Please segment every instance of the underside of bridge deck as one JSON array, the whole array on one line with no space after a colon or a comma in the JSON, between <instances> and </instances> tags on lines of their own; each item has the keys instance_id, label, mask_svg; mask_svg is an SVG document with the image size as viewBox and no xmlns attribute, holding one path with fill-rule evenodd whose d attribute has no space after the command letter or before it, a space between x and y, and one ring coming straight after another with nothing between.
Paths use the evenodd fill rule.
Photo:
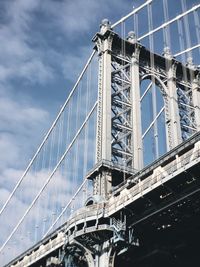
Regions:
<instances>
[{"instance_id":1,"label":"underside of bridge deck","mask_svg":"<svg viewBox=\"0 0 200 267\"><path fill-rule=\"evenodd\" d=\"M197 166L182 174L175 179L140 199L126 208L127 219L129 226L133 228L135 234L139 240L139 246L135 246L131 248L124 253L116 257L115 262L115 267L122 266L130 267L131 266L139 267L174 266L179 267L194 266L199 266L199 250L200 228L200 211L199 172L199 166Z\"/></svg>"},{"instance_id":2,"label":"underside of bridge deck","mask_svg":"<svg viewBox=\"0 0 200 267\"><path fill-rule=\"evenodd\" d=\"M138 234L140 237L140 245L139 247L128 250L128 252L118 256L115 262L115 267L122 266L148 267L167 266L185 267L192 266L199 266L199 249L200 227L200 214L193 215L191 220L191 214L187 213L185 215L185 220L181 220L176 226L163 225L163 227L155 229L152 225L152 221L150 221L145 225L138 227ZM199 201L199 195L198 197L198 203Z\"/></svg>"}]
</instances>

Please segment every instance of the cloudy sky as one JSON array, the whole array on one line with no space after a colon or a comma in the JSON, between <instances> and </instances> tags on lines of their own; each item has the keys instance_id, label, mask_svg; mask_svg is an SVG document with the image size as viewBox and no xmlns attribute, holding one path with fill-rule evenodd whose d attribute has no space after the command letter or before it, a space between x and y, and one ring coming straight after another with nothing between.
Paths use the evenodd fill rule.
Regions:
<instances>
[{"instance_id":1,"label":"cloudy sky","mask_svg":"<svg viewBox=\"0 0 200 267\"><path fill-rule=\"evenodd\" d=\"M0 7L0 117L0 173L2 178L0 183L1 187L4 187L3 183L12 176L15 180L19 174L16 170L25 168L25 167L41 141L45 133L50 126L60 107L64 102L81 69L84 65L91 52L92 46L91 40L95 32L99 30L99 25L102 18L107 17L114 21L122 16L132 9L132 1L114 0L110 1L102 0L98 1L90 0L77 0L73 1L51 0L0 0ZM135 1L138 6L141 1Z\"/></svg>"},{"instance_id":2,"label":"cloudy sky","mask_svg":"<svg viewBox=\"0 0 200 267\"><path fill-rule=\"evenodd\" d=\"M102 18L108 18L114 22L132 10L133 6L136 7L145 2L145 0L83 0L76 0L72 1L66 0L0 0L0 112L0 173L8 172L13 168L18 168L25 167L29 159L32 155L60 108L73 85L77 76L91 52L92 46L91 39L98 30ZM187 0L186 3L190 6L200 1L197 0ZM174 15L180 13L180 10L174 8ZM155 18L162 12L157 11L153 14Z\"/></svg>"},{"instance_id":3,"label":"cloudy sky","mask_svg":"<svg viewBox=\"0 0 200 267\"><path fill-rule=\"evenodd\" d=\"M77 0L73 1L63 0L0 0L0 114L0 200L1 206L28 163L59 110L90 54L93 46L91 40L94 35L99 29L99 25L102 19L106 17L114 22L133 9L133 1L113 0ZM14 225L9 225L10 217L7 217L5 212L3 222L4 229L10 231ZM15 199L15 204L22 208L22 203ZM145 1L138 0L134 4L136 6ZM1 236L2 242L6 236Z\"/></svg>"},{"instance_id":4,"label":"cloudy sky","mask_svg":"<svg viewBox=\"0 0 200 267\"><path fill-rule=\"evenodd\" d=\"M1 46L0 53L0 129L0 170L2 171L12 167L26 164L28 159L31 155L52 121L65 99L77 76L91 52L92 45L91 40L96 31L99 29L99 25L102 18L107 17L114 21L132 9L132 1L114 0L109 1L103 0L98 1L92 0L77 0L73 1L51 0L0 0L0 42ZM139 5L140 1L134 1ZM116 14L112 11L115 10Z\"/></svg>"},{"instance_id":5,"label":"cloudy sky","mask_svg":"<svg viewBox=\"0 0 200 267\"><path fill-rule=\"evenodd\" d=\"M94 35L99 29L99 24L103 18L108 18L111 22L115 22L136 7L145 2L145 0L30 0L0 0L0 187L1 191L0 200L1 206L5 187L8 193L13 184L17 181L20 176L21 172L26 166L29 160L36 150L47 130L50 126L61 106L64 102L81 70L90 54L93 46L91 40ZM181 12L180 7L180 1L177 1L177 8L171 8L170 14L172 17ZM158 25L161 21L157 20L161 15L160 9L154 9L154 23ZM188 7L193 5L199 3L199 0L186 0ZM174 0L169 0L171 7L173 7ZM146 29L144 24L140 24L144 26L141 32ZM161 0L154 1L160 4Z\"/></svg>"}]
</instances>

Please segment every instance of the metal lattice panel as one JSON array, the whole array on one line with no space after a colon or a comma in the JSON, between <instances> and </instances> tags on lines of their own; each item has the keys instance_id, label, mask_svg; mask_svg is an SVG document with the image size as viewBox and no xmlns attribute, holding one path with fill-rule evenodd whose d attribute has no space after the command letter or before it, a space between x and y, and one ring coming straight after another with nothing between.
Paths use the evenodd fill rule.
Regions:
<instances>
[{"instance_id":1,"label":"metal lattice panel","mask_svg":"<svg viewBox=\"0 0 200 267\"><path fill-rule=\"evenodd\" d=\"M121 163L123 162L126 166L132 166L133 149L132 146L132 115L131 90L130 67L130 58L128 61L126 58L122 59L117 58L112 54L112 70L111 74L112 88L112 97L111 95L112 101L112 139L112 159L114 162Z\"/></svg>"}]
</instances>

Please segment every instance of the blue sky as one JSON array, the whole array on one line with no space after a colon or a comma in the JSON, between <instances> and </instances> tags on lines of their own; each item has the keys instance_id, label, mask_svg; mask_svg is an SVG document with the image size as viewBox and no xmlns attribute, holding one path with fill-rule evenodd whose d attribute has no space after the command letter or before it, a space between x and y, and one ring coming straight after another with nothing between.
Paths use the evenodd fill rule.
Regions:
<instances>
[{"instance_id":1,"label":"blue sky","mask_svg":"<svg viewBox=\"0 0 200 267\"><path fill-rule=\"evenodd\" d=\"M25 165L42 138L65 99L75 81L76 78L91 52L92 44L91 39L98 29L102 18L108 18L114 22L132 10L133 6L136 7L145 2L144 0L108 0L76 0L72 1L66 0L0 0L0 41L1 45L0 58L0 147L1 153L0 158L1 162L0 169L4 170L9 167ZM175 15L179 13L180 1L175 1L177 5L170 9L170 16ZM155 27L161 13L158 9L154 9ZM198 0L187 0L188 7L199 2ZM169 6L172 7L172 1L169 0ZM162 1L155 1L157 4ZM142 17L145 23L145 17Z\"/></svg>"},{"instance_id":2,"label":"blue sky","mask_svg":"<svg viewBox=\"0 0 200 267\"><path fill-rule=\"evenodd\" d=\"M43 135L51 123L60 107L63 103L77 76L91 52L92 44L91 40L95 32L99 30L99 25L102 18L106 17L110 18L113 22L128 12L132 9L132 1L114 0L110 1L102 0L98 1L88 0L83 1L79 0L72 1L52 0L40 1L42 0L0 0L0 41L1 45L0 60L0 119L1 123L0 130L0 150L4 152L0 156L2 168L8 167L24 165L32 154L36 145L40 142ZM135 1L138 6L143 1Z\"/></svg>"},{"instance_id":3,"label":"blue sky","mask_svg":"<svg viewBox=\"0 0 200 267\"><path fill-rule=\"evenodd\" d=\"M55 0L0 0L0 42L1 46L0 57L0 168L0 204L4 203L14 185L21 175L41 141L71 89L81 69L91 53L93 45L91 41L92 37L99 29L99 24L103 18L108 17L113 22L132 10L132 1L110 1L102 0L98 1L88 0L63 1ZM6 238L26 206L22 199L14 198L14 202L9 207L8 211L4 214L0 223L5 233L0 236L1 242ZM25 185L27 197L26 202L32 193L31 189L36 185L29 180ZM43 175L41 173L38 189L41 185ZM135 1L138 5L142 1Z\"/></svg>"}]
</instances>

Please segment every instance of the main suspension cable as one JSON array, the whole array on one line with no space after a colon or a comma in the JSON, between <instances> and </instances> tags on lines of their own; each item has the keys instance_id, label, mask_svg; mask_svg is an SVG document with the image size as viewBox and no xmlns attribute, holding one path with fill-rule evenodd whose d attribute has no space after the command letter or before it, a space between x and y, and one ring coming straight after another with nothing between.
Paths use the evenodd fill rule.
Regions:
<instances>
[{"instance_id":1,"label":"main suspension cable","mask_svg":"<svg viewBox=\"0 0 200 267\"><path fill-rule=\"evenodd\" d=\"M1 215L7 206L17 189L20 185L28 172L33 164L35 159L36 159L42 148L46 142L55 126L68 103L75 91L80 81L88 67L94 56L96 52L94 49L93 51L87 62L78 78L67 99L60 110L57 116L49 130L45 136L42 142L31 160L28 165L26 169L10 194L8 198L4 204L0 211L0 215Z\"/></svg>"},{"instance_id":2,"label":"main suspension cable","mask_svg":"<svg viewBox=\"0 0 200 267\"><path fill-rule=\"evenodd\" d=\"M70 149L74 143L84 127L87 122L95 109L97 105L97 100L94 105L90 111L79 129L71 142L67 148L57 164L48 178L30 205L27 209L24 214L19 221L11 233L3 244L0 249L0 253L2 251L9 241L13 235L17 230L21 224L24 220L26 216L30 211L33 207L40 196L44 190L51 180L53 176L62 162L65 158Z\"/></svg>"}]
</instances>

